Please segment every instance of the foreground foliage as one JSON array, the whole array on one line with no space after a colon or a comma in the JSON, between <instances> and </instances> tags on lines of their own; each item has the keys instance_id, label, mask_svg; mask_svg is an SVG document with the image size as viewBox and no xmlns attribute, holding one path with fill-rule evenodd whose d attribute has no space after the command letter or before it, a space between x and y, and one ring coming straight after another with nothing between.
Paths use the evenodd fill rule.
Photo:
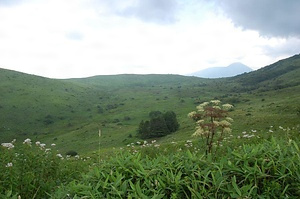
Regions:
<instances>
[{"instance_id":1,"label":"foreground foliage","mask_svg":"<svg viewBox=\"0 0 300 199\"><path fill-rule=\"evenodd\" d=\"M74 181L59 191L53 198L59 198L68 194L73 197L78 198L85 196L89 198L202 198L278 198L287 197L296 198L300 197L300 160L298 144L291 140L287 142L272 139L261 144L253 145L243 145L239 150L231 150L230 147L225 155L216 161L212 161L209 157L207 158L199 153L194 153L187 151L165 155L158 155L152 159L148 156L144 157L141 153L132 154L128 152L122 153L105 162L99 167L95 167L88 173L84 175L82 180L78 181Z\"/></svg>"},{"instance_id":2,"label":"foreground foliage","mask_svg":"<svg viewBox=\"0 0 300 199\"><path fill-rule=\"evenodd\" d=\"M219 152L217 159L213 159L210 155L206 156L204 152L194 151L190 148L183 150L154 147L136 152L128 150L120 151L115 155L100 162L100 164L73 158L69 159L58 154L54 149L48 150L41 148L42 143L37 146L26 143L22 144L5 145L1 146L0 163L0 190L1 198L40 198L288 198L300 198L300 151L297 142L288 138L282 139L273 137L256 144L245 144L235 149L229 147L225 150Z\"/></svg>"}]
</instances>

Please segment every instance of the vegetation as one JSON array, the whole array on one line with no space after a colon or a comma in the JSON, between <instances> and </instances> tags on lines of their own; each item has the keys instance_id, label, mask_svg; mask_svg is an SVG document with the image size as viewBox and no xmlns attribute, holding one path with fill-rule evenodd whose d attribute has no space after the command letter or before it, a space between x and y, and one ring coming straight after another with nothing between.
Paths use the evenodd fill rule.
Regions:
<instances>
[{"instance_id":1,"label":"vegetation","mask_svg":"<svg viewBox=\"0 0 300 199\"><path fill-rule=\"evenodd\" d=\"M0 149L0 198L86 198L144 198L148 197L159 198L257 198L299 198L300 171L299 158L299 143L300 54L255 71L232 78L216 79L205 79L172 75L133 75L99 76L81 79L55 80L0 69L0 138L2 145ZM212 99L217 100L234 105L234 110L220 111L210 105L205 107L203 103ZM199 139L192 136L195 124L201 118L205 120L196 124L203 134L215 139ZM138 129L152 129L157 138L151 140L151 133L139 137ZM185 116L199 104L203 105L201 111L197 110L197 115L193 115L194 122ZM227 117L229 113L235 125L220 125L224 119L231 124ZM213 151L214 146L219 146L214 155L204 153ZM209 110L216 115L209 115Z\"/></svg>"},{"instance_id":2,"label":"vegetation","mask_svg":"<svg viewBox=\"0 0 300 199\"><path fill-rule=\"evenodd\" d=\"M155 144L138 144L115 152L113 156L107 157L98 164L96 158L83 157L79 158L64 157L56 152L52 146L50 151L42 143L31 144L30 140L26 139L23 144L8 143L2 144L0 156L1 163L0 172L1 177L0 188L1 198L86 198L213 198L300 198L300 160L299 141L284 137L278 138L272 136L268 139L262 139L259 143L244 144L224 142L223 150L218 151L217 159L213 160L211 156L206 156L196 143L188 142L185 146L180 143L172 143L159 146ZM289 137L298 134L299 128L289 132Z\"/></svg>"},{"instance_id":3,"label":"vegetation","mask_svg":"<svg viewBox=\"0 0 300 199\"><path fill-rule=\"evenodd\" d=\"M206 139L206 144L207 148L206 150L206 154L211 153L213 148L214 138L218 136L216 147L218 147L220 143L223 139L225 133L229 133L232 131L230 127L233 120L232 118L228 117L228 110L232 109L233 106L229 104L223 104L222 106L220 100L212 100L209 102L205 102L197 106L197 111L190 112L188 116L195 120L197 125L196 132L192 136L204 136Z\"/></svg>"},{"instance_id":4,"label":"vegetation","mask_svg":"<svg viewBox=\"0 0 300 199\"><path fill-rule=\"evenodd\" d=\"M155 138L165 136L178 130L179 126L176 116L176 114L172 111L168 111L164 113L162 113L159 111L153 111L149 113L150 119L150 121L145 121L145 122L142 120L139 125L138 131L138 135L143 139Z\"/></svg>"}]
</instances>

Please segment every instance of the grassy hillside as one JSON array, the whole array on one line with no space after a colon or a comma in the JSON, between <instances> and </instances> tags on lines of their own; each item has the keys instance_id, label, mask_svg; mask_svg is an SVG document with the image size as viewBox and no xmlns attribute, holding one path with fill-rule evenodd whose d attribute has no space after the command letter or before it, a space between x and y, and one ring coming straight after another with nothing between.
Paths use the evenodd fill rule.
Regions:
<instances>
[{"instance_id":1,"label":"grassy hillside","mask_svg":"<svg viewBox=\"0 0 300 199\"><path fill-rule=\"evenodd\" d=\"M178 132L161 139L157 142L178 141L189 139L194 130L194 123L186 116L201 102L216 98L234 105L235 109L231 114L235 121L233 127L233 134L237 135L244 131L256 130L262 133L272 126L280 126L290 127L298 125L300 105L299 106L300 90L300 59L297 55L288 59L283 60L259 70L232 78L217 79L213 80L175 75L131 75L97 76L88 78L60 80L44 78L8 70L0 69L0 138L2 142L11 140L15 138L22 140L29 137L35 140L43 140L48 144L55 142L58 148L65 152L69 150L74 150L81 153L92 151L98 149L98 129L102 129L101 147L108 150L112 147L121 147L138 140L135 136L139 122L148 118L148 113L155 110L166 111L172 110L176 113L181 126Z\"/></svg>"}]
</instances>

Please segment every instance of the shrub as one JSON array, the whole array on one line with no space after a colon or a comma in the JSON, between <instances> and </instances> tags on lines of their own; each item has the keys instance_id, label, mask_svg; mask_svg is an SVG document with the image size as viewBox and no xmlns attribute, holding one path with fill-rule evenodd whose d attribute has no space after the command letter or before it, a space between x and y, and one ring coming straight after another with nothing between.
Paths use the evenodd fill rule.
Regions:
<instances>
[{"instance_id":1,"label":"shrub","mask_svg":"<svg viewBox=\"0 0 300 199\"><path fill-rule=\"evenodd\" d=\"M138 132L139 136L144 139L147 138L161 137L169 134L178 130L179 126L179 124L177 120L176 115L173 111L169 111L165 113L164 114L159 111L153 111L149 113L150 121L141 121L139 125Z\"/></svg>"}]
</instances>

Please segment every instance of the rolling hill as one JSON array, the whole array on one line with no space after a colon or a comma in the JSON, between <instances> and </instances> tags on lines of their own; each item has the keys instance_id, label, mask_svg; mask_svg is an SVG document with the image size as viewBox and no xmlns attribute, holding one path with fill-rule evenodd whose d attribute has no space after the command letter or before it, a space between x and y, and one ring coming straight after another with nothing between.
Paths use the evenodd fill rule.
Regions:
<instances>
[{"instance_id":1,"label":"rolling hill","mask_svg":"<svg viewBox=\"0 0 300 199\"><path fill-rule=\"evenodd\" d=\"M218 78L231 77L252 71L253 70L249 67L241 63L236 62L238 63L233 63L231 64L226 67L213 67L205 69L195 72L191 74L193 76L205 78Z\"/></svg>"},{"instance_id":2,"label":"rolling hill","mask_svg":"<svg viewBox=\"0 0 300 199\"><path fill-rule=\"evenodd\" d=\"M294 126L299 124L300 72L300 56L296 55L292 57L275 63L262 69L230 78L214 79L208 79L175 75L125 75L97 76L88 78L59 80L45 78L8 70L0 69L0 136L1 142L10 141L15 137L20 141L28 137L34 140L42 140L48 144L55 142L61 151L75 150L82 153L96 150L98 146L98 129L102 130L101 144L104 149L109 150L113 147L121 147L140 139L135 136L139 122L148 118L148 113L155 110L166 111L172 110L176 113L180 126L179 131L173 134L160 139L158 142L177 141L189 139L194 130L194 123L187 118L187 114L193 110L197 104L210 99L220 99L225 102L232 103L235 107L232 116L235 121L233 128L234 135L252 128L263 130L271 125Z\"/></svg>"}]
</instances>

